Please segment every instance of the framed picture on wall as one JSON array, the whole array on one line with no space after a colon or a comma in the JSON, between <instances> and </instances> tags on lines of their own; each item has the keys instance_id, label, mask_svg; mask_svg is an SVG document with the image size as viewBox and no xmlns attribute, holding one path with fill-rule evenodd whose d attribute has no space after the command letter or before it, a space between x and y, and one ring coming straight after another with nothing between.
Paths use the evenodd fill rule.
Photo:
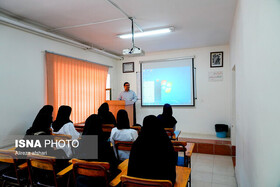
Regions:
<instances>
[{"instance_id":1,"label":"framed picture on wall","mask_svg":"<svg viewBox=\"0 0 280 187\"><path fill-rule=\"evenodd\" d=\"M127 63L123 63L123 73L129 73L134 72L134 62L125 62Z\"/></svg>"},{"instance_id":2,"label":"framed picture on wall","mask_svg":"<svg viewBox=\"0 0 280 187\"><path fill-rule=\"evenodd\" d=\"M211 52L210 55L210 67L213 68L219 67L223 67L223 52Z\"/></svg>"}]
</instances>

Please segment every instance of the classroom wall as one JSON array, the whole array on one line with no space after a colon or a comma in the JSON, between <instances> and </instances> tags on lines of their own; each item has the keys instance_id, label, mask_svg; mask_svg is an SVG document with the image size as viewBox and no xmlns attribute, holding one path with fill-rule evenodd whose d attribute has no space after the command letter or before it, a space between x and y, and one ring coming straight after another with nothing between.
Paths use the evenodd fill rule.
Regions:
<instances>
[{"instance_id":1,"label":"classroom wall","mask_svg":"<svg viewBox=\"0 0 280 187\"><path fill-rule=\"evenodd\" d=\"M9 137L12 135L18 135L25 134L25 131L31 126L34 119L41 107L46 103L45 72L45 60L44 51L46 50L103 64L113 66L113 68L108 68L111 75L111 84L114 94L114 88L117 83L116 78L118 75L116 71L116 60L99 54L83 50L63 43L48 39L29 33L0 24L0 90L0 117L1 121L0 126L0 147L9 144Z\"/></svg>"},{"instance_id":2,"label":"classroom wall","mask_svg":"<svg viewBox=\"0 0 280 187\"><path fill-rule=\"evenodd\" d=\"M126 58L121 62L134 62L136 72L130 73L122 73L122 63L119 63L118 67L120 74L119 84L117 87L119 92L123 90L123 84L125 81L129 81L131 85L131 89L135 91L137 90L137 84L136 73L140 71L140 66L139 61L173 58L191 56L195 56L194 64L197 69L197 99L195 102L195 107L173 107L173 114L178 122L176 128L182 131L181 137L186 135L183 133L215 134L214 125L218 123L230 124L230 106L229 65L229 58L228 45L223 46L217 46L200 48L158 52L154 53L149 53L141 57L134 57ZM137 123L142 124L144 117L151 114L156 115L162 113L162 107L141 107L141 102L139 99L136 104L137 115L136 113ZM210 68L210 53L215 51L224 51L224 67L220 68ZM223 71L223 81L213 82L208 82L208 73L211 71Z\"/></svg>"},{"instance_id":3,"label":"classroom wall","mask_svg":"<svg viewBox=\"0 0 280 187\"><path fill-rule=\"evenodd\" d=\"M279 144L280 140L279 108L280 104L279 96L280 90L280 70L280 55L279 51L280 47L280 0L274 0L256 1L254 0L243 0L238 2L236 11L234 24L232 30L230 44L230 57L231 67L235 66L236 82L236 166L236 176L239 187L280 187L280 179L279 175L280 171L280 148Z\"/></svg>"}]
</instances>

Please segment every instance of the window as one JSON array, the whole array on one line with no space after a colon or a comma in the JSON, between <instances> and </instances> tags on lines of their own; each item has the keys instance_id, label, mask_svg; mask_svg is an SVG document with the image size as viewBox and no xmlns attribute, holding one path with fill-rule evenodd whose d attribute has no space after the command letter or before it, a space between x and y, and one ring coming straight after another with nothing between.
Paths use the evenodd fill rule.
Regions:
<instances>
[{"instance_id":1,"label":"window","mask_svg":"<svg viewBox=\"0 0 280 187\"><path fill-rule=\"evenodd\" d=\"M106 90L106 100L111 100L111 94L110 79L110 74L107 74Z\"/></svg>"},{"instance_id":2,"label":"window","mask_svg":"<svg viewBox=\"0 0 280 187\"><path fill-rule=\"evenodd\" d=\"M61 105L67 105L73 108L72 109L71 120L75 123L84 122L88 116L92 114L97 112L98 107L105 101L106 95L105 91L106 87L106 82L108 71L108 67L101 65L92 63L85 61L63 56L46 52L47 81L47 104L53 105L54 109L53 115L55 120L58 109Z\"/></svg>"}]
</instances>

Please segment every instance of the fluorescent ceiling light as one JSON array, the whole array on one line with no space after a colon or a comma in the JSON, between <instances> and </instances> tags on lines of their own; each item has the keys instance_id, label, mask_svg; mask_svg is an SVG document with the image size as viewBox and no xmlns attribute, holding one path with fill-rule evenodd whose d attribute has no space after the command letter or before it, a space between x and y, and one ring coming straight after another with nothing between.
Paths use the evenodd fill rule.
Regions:
<instances>
[{"instance_id":1,"label":"fluorescent ceiling light","mask_svg":"<svg viewBox=\"0 0 280 187\"><path fill-rule=\"evenodd\" d=\"M142 37L146 36L157 35L167 33L174 31L174 27L168 27L170 28L165 28L153 30L141 32L134 33L134 37L136 38L137 37ZM124 34L122 35L118 35L118 37L123 39L127 39L132 37L132 34Z\"/></svg>"}]
</instances>

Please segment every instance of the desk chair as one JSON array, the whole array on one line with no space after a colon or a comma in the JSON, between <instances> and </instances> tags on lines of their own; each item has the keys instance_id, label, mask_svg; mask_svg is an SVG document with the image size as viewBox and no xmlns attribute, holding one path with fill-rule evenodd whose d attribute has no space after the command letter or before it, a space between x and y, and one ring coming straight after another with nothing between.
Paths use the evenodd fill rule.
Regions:
<instances>
[{"instance_id":1,"label":"desk chair","mask_svg":"<svg viewBox=\"0 0 280 187\"><path fill-rule=\"evenodd\" d=\"M122 177L121 175L122 187L148 187L146 186L153 187L172 187L172 182L168 180L158 180L146 179L134 177L127 176L123 175Z\"/></svg>"},{"instance_id":2,"label":"desk chair","mask_svg":"<svg viewBox=\"0 0 280 187\"><path fill-rule=\"evenodd\" d=\"M80 133L81 131L82 133L84 128L85 122L81 122L83 123L75 123L74 126L76 130Z\"/></svg>"},{"instance_id":3,"label":"desk chair","mask_svg":"<svg viewBox=\"0 0 280 187\"><path fill-rule=\"evenodd\" d=\"M106 133L107 131L107 133L111 133L112 128L116 127L113 125L115 124L102 124L102 131Z\"/></svg>"},{"instance_id":4,"label":"desk chair","mask_svg":"<svg viewBox=\"0 0 280 187\"><path fill-rule=\"evenodd\" d=\"M6 183L13 183L13 185L21 186L26 185L27 185L28 181L28 173L25 166L20 169L20 165L18 160L16 156L15 155L15 151L13 150L0 150L0 153L1 177L3 181L2 187L6 185Z\"/></svg>"},{"instance_id":5,"label":"desk chair","mask_svg":"<svg viewBox=\"0 0 280 187\"><path fill-rule=\"evenodd\" d=\"M27 155L28 163L29 179L32 186L40 186L57 187L62 185L62 180L63 180L62 176L58 176L57 173L56 165L56 161L55 157L36 155Z\"/></svg>"},{"instance_id":6,"label":"desk chair","mask_svg":"<svg viewBox=\"0 0 280 187\"><path fill-rule=\"evenodd\" d=\"M76 159L72 159L73 167L73 176L75 183L76 186L77 184L77 177L80 176L84 176L88 177L87 179L93 178L98 179L98 186L103 186L102 184L107 187L109 186L108 176L110 165L108 162L89 162L81 160Z\"/></svg>"},{"instance_id":7,"label":"desk chair","mask_svg":"<svg viewBox=\"0 0 280 187\"><path fill-rule=\"evenodd\" d=\"M117 151L121 150L126 151L131 151L132 146L133 142L134 141L114 141L116 152L117 154L117 158L120 162L119 152Z\"/></svg>"},{"instance_id":8,"label":"desk chair","mask_svg":"<svg viewBox=\"0 0 280 187\"><path fill-rule=\"evenodd\" d=\"M136 130L138 133L138 135L141 131L141 126L133 126L129 128Z\"/></svg>"}]
</instances>

